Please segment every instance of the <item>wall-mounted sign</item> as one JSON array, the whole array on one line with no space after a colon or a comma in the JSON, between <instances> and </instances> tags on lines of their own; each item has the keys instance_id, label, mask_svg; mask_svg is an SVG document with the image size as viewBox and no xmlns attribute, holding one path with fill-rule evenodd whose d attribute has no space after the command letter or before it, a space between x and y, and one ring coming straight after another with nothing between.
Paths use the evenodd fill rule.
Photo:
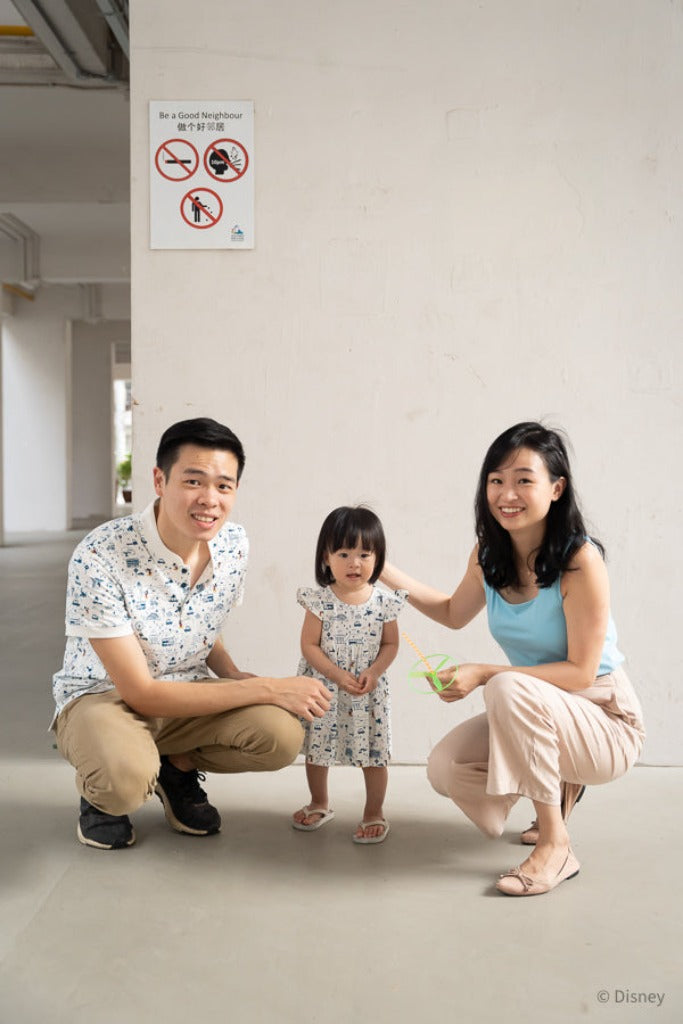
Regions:
<instances>
[{"instance_id":1,"label":"wall-mounted sign","mask_svg":"<svg viewBox=\"0 0 683 1024\"><path fill-rule=\"evenodd\" d=\"M253 152L254 118L252 101L150 101L150 248L156 249L254 249L254 157Z\"/></svg>"}]
</instances>

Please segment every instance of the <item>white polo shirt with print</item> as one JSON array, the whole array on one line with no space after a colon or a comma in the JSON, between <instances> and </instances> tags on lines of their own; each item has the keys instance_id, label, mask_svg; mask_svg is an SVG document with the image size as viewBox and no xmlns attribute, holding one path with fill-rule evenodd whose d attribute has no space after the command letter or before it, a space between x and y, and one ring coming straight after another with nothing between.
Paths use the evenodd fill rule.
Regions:
<instances>
[{"instance_id":1,"label":"white polo shirt with print","mask_svg":"<svg viewBox=\"0 0 683 1024\"><path fill-rule=\"evenodd\" d=\"M143 512L107 522L89 533L76 548L69 563L66 605L66 646L63 667L52 679L57 715L69 702L85 694L104 692L115 688L88 640L133 635L138 639L153 678L185 681L208 678L211 674L206 662L230 609L242 601L248 554L248 539L242 526L228 522L209 543L211 558L203 574L191 589L189 582L190 572L179 557L164 545L157 530L154 501Z\"/></svg>"}]
</instances>

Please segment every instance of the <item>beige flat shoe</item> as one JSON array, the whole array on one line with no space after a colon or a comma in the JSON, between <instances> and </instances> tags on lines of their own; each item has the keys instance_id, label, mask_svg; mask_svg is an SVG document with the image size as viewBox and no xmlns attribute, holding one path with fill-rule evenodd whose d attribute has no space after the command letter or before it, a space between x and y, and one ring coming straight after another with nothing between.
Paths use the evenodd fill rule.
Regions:
<instances>
[{"instance_id":1,"label":"beige flat shoe","mask_svg":"<svg viewBox=\"0 0 683 1024\"><path fill-rule=\"evenodd\" d=\"M548 893L564 881L574 877L579 873L580 865L570 848L566 858L560 870L554 878L546 881L534 878L522 872L519 866L501 875L496 883L496 887L501 893L511 896L529 896Z\"/></svg>"},{"instance_id":2,"label":"beige flat shoe","mask_svg":"<svg viewBox=\"0 0 683 1024\"><path fill-rule=\"evenodd\" d=\"M567 821L572 810L582 797L586 788L585 785L563 782L561 785L561 805L563 820ZM525 845L535 845L538 840L538 823L535 819L528 828L520 834L520 842Z\"/></svg>"}]
</instances>

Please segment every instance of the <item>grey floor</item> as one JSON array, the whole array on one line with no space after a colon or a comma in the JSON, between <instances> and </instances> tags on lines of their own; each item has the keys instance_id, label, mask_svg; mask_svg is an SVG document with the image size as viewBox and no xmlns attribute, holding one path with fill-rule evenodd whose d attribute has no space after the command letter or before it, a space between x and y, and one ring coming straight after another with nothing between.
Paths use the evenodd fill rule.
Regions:
<instances>
[{"instance_id":1,"label":"grey floor","mask_svg":"<svg viewBox=\"0 0 683 1024\"><path fill-rule=\"evenodd\" d=\"M430 791L422 767L394 766L390 778L391 836L383 846L361 848L349 841L358 813L360 772L338 768L333 775L335 820L319 832L304 835L289 828L288 813L304 801L304 776L300 765L267 777L210 777L206 787L225 818L221 835L201 840L176 835L166 827L156 799L133 817L139 841L131 850L105 853L84 848L74 839L76 799L71 769L59 759L46 728L51 709L47 681L61 657L65 565L78 533L57 537L14 538L0 553L3 718L0 724L0 1024L108 1024L213 1020L268 1024L345 1024L352 1021L476 1024L493 1021L562 1024L584 1020L681 1024L683 1008L680 857L683 769L637 768L620 782L590 790L571 821L581 873L549 896L519 900L499 896L491 886L496 874L524 858L515 836L531 817L529 805L520 801L502 841L486 841L453 807Z\"/></svg>"}]
</instances>

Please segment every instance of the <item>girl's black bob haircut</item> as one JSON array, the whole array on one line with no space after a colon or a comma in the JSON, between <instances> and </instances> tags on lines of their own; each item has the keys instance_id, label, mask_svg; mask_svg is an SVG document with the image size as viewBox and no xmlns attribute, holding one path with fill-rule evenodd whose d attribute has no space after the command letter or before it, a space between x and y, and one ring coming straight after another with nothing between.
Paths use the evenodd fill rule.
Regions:
<instances>
[{"instance_id":1,"label":"girl's black bob haircut","mask_svg":"<svg viewBox=\"0 0 683 1024\"><path fill-rule=\"evenodd\" d=\"M564 477L565 485L562 495L550 505L546 521L545 534L540 547L533 553L533 564L528 567L535 572L538 586L542 588L551 586L563 572L568 570L571 559L589 538L575 491L566 444L559 430L550 429L535 421L520 422L505 431L492 443L484 459L480 474L475 501L475 519L479 550L478 559L486 582L495 589L518 585L519 581L509 534L497 523L489 509L487 497L488 475L498 470L512 454L523 448L532 450L541 456L552 482ZM605 547L595 538L590 538L603 556Z\"/></svg>"},{"instance_id":2,"label":"girl's black bob haircut","mask_svg":"<svg viewBox=\"0 0 683 1024\"><path fill-rule=\"evenodd\" d=\"M326 586L334 582L334 578L325 562L327 555L343 548L354 548L360 543L363 549L374 553L376 561L370 582L375 583L383 570L386 554L386 540L380 520L372 510L363 506L352 507L342 506L332 511L325 519L318 538L315 561L315 576L319 586Z\"/></svg>"}]
</instances>

